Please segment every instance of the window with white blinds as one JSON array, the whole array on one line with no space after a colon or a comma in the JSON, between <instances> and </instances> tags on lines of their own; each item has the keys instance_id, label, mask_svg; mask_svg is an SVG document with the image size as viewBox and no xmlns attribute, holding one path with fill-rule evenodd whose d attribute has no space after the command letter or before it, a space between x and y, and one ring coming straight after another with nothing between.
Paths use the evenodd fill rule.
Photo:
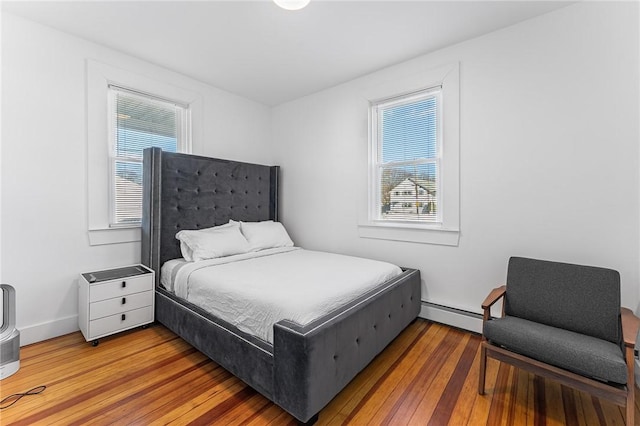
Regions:
<instances>
[{"instance_id":1,"label":"window with white blinds","mask_svg":"<svg viewBox=\"0 0 640 426\"><path fill-rule=\"evenodd\" d=\"M108 86L109 110L111 198L110 226L138 225L141 221L142 213L142 152L147 147L159 147L168 152L186 152L188 136L188 106L146 94L115 86Z\"/></svg>"},{"instance_id":2,"label":"window with white blinds","mask_svg":"<svg viewBox=\"0 0 640 426\"><path fill-rule=\"evenodd\" d=\"M372 105L372 127L375 177L372 204L373 219L387 221L441 223L441 189L440 180L442 163L441 90L436 88L377 102Z\"/></svg>"}]
</instances>

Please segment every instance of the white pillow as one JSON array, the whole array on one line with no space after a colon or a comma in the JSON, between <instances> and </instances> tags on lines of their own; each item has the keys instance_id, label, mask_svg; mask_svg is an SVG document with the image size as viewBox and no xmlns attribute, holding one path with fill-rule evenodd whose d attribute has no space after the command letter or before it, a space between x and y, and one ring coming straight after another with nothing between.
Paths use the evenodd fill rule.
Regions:
<instances>
[{"instance_id":1,"label":"white pillow","mask_svg":"<svg viewBox=\"0 0 640 426\"><path fill-rule=\"evenodd\" d=\"M250 244L250 251L257 251L270 248L285 247L291 247L294 245L283 225L280 223L269 220L261 222L240 222L241 230L244 236Z\"/></svg>"},{"instance_id":2,"label":"white pillow","mask_svg":"<svg viewBox=\"0 0 640 426\"><path fill-rule=\"evenodd\" d=\"M241 232L239 226L235 224L230 223L225 225L199 230L184 230L177 233L176 238L180 241L182 256L188 261L197 261L221 257L248 252L250 248L249 244Z\"/></svg>"},{"instance_id":3,"label":"white pillow","mask_svg":"<svg viewBox=\"0 0 640 426\"><path fill-rule=\"evenodd\" d=\"M187 232L186 231L181 231L176 234L176 239L180 240L180 248L182 255L185 260L190 262L194 261L193 258L193 251L186 242L182 241L179 235L184 235L183 232ZM231 221L226 224L213 227L196 230L189 230L188 233L195 232L206 232L235 226L239 228L239 222Z\"/></svg>"},{"instance_id":4,"label":"white pillow","mask_svg":"<svg viewBox=\"0 0 640 426\"><path fill-rule=\"evenodd\" d=\"M180 248L183 258L187 261L192 262L193 260L193 253L191 249L185 242L181 241L180 242ZM179 232L184 232L182 231L181 231ZM177 234L176 237L177 239Z\"/></svg>"}]
</instances>

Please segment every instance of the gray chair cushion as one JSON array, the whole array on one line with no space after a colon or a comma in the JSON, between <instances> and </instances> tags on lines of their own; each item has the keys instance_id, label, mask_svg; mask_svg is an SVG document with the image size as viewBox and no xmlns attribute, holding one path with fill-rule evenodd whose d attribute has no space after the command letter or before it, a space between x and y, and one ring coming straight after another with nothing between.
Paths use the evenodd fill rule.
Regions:
<instances>
[{"instance_id":1,"label":"gray chair cushion","mask_svg":"<svg viewBox=\"0 0 640 426\"><path fill-rule=\"evenodd\" d=\"M505 314L607 340L614 343L620 343L621 338L620 325L620 277L617 271L601 268L546 261L516 257L512 257L509 262L505 306Z\"/></svg>"},{"instance_id":2,"label":"gray chair cushion","mask_svg":"<svg viewBox=\"0 0 640 426\"><path fill-rule=\"evenodd\" d=\"M485 337L492 343L504 347L509 350L581 375L594 378L598 380L623 384L627 383L627 374L624 356L619 346L615 344L604 340L514 317L507 316L503 318L486 321L483 332Z\"/></svg>"}]
</instances>

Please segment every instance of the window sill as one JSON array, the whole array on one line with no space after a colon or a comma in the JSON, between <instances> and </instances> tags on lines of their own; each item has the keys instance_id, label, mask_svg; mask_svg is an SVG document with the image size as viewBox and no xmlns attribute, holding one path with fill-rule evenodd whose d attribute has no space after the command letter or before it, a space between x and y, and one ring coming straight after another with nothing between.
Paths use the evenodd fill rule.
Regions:
<instances>
[{"instance_id":1,"label":"window sill","mask_svg":"<svg viewBox=\"0 0 640 426\"><path fill-rule=\"evenodd\" d=\"M459 230L447 228L440 226L421 225L401 223L378 223L372 222L370 223L358 225L359 236L362 238L368 238L431 244L453 246L458 246L459 238Z\"/></svg>"},{"instance_id":2,"label":"window sill","mask_svg":"<svg viewBox=\"0 0 640 426\"><path fill-rule=\"evenodd\" d=\"M141 226L136 226L132 227L107 228L101 229L92 229L88 231L90 247L91 246L135 242L141 241Z\"/></svg>"}]
</instances>

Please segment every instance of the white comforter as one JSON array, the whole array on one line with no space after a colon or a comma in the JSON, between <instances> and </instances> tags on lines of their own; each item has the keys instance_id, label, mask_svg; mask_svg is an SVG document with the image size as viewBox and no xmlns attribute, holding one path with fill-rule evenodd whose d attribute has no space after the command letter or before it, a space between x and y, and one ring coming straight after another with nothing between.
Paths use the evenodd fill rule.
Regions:
<instances>
[{"instance_id":1,"label":"white comforter","mask_svg":"<svg viewBox=\"0 0 640 426\"><path fill-rule=\"evenodd\" d=\"M179 296L201 307L246 332L273 343L273 325L284 318L303 325L345 304L379 284L401 273L401 269L389 263L354 257L287 247L197 262L168 261L162 268L162 283Z\"/></svg>"}]
</instances>

